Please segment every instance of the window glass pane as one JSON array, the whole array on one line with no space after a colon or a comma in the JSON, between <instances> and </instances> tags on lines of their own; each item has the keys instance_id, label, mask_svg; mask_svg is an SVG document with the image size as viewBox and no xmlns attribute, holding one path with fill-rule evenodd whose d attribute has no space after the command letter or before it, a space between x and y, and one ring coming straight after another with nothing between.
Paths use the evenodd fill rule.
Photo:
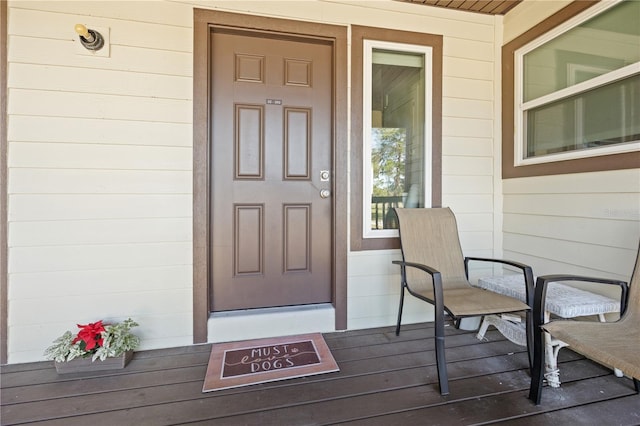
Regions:
<instances>
[{"instance_id":1,"label":"window glass pane","mask_svg":"<svg viewBox=\"0 0 640 426\"><path fill-rule=\"evenodd\" d=\"M373 49L371 76L371 171L372 175L370 192L371 196L371 230L398 228L392 207L424 207L425 161L424 152L425 142L425 64L424 55L420 54Z\"/></svg>"},{"instance_id":2,"label":"window glass pane","mask_svg":"<svg viewBox=\"0 0 640 426\"><path fill-rule=\"evenodd\" d=\"M524 102L528 101L640 61L640 1L624 1L605 12L585 22L524 55Z\"/></svg>"},{"instance_id":3,"label":"window glass pane","mask_svg":"<svg viewBox=\"0 0 640 426\"><path fill-rule=\"evenodd\" d=\"M636 75L625 79L590 91L585 93L527 111L527 158L554 153L572 151L633 142L640 140L640 76Z\"/></svg>"}]
</instances>

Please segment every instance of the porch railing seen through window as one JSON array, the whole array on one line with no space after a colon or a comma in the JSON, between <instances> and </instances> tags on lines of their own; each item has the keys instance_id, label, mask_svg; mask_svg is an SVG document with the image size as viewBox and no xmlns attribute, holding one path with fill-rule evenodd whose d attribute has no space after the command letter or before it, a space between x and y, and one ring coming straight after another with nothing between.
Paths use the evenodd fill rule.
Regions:
<instances>
[{"instance_id":1,"label":"porch railing seen through window","mask_svg":"<svg viewBox=\"0 0 640 426\"><path fill-rule=\"evenodd\" d=\"M371 216L372 229L397 229L397 221L394 213L392 209L397 207L402 208L403 206L403 196L373 196L372 199L371 208L372 218Z\"/></svg>"}]
</instances>

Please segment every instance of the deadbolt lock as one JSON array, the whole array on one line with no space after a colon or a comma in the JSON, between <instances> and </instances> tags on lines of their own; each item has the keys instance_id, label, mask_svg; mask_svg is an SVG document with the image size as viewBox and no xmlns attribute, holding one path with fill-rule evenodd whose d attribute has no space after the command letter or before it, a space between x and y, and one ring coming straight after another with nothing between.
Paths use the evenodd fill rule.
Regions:
<instances>
[{"instance_id":1,"label":"deadbolt lock","mask_svg":"<svg viewBox=\"0 0 640 426\"><path fill-rule=\"evenodd\" d=\"M330 172L327 170L323 170L321 171L320 172L320 179L322 182L326 182L329 181L330 177Z\"/></svg>"}]
</instances>

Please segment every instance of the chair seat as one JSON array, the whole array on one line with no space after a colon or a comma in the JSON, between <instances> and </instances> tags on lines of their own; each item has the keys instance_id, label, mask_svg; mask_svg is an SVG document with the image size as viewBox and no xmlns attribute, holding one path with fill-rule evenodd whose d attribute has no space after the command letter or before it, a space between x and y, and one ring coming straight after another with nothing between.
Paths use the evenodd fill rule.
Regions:
<instances>
[{"instance_id":1,"label":"chair seat","mask_svg":"<svg viewBox=\"0 0 640 426\"><path fill-rule=\"evenodd\" d=\"M556 338L568 344L570 348L595 361L621 370L626 374L635 378L640 377L640 329L637 325L633 326L629 320L609 323L578 321L557 321L545 324L543 328Z\"/></svg>"},{"instance_id":2,"label":"chair seat","mask_svg":"<svg viewBox=\"0 0 640 426\"><path fill-rule=\"evenodd\" d=\"M443 289L444 300L444 304L447 309L453 316L458 317L472 316L524 311L529 309L528 305L516 299L474 287L469 286L466 288ZM424 291L419 294L433 300L433 291Z\"/></svg>"}]
</instances>

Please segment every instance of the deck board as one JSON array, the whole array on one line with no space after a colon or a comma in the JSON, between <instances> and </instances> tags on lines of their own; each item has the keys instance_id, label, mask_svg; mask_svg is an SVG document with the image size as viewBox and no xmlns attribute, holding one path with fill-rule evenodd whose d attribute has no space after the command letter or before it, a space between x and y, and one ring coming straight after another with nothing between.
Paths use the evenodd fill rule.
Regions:
<instances>
[{"instance_id":1,"label":"deck board","mask_svg":"<svg viewBox=\"0 0 640 426\"><path fill-rule=\"evenodd\" d=\"M185 424L257 425L348 424L422 424L427 417L430 424L485 424L503 422L518 424L570 424L598 419L598 424L609 424L603 420L624 410L624 415L616 418L616 424L639 424L640 397L634 393L632 380L616 378L610 371L568 350L561 351L560 366L563 384L560 389L543 389L543 405L535 407L526 397L529 385L527 354L524 350L505 339L497 331L490 331L485 341L479 342L473 333L446 327L446 347L451 394L443 398L438 392L432 324L417 324L404 327L400 336L396 336L392 327L327 334L325 338L341 370L337 372L239 388L203 393L202 387L211 345L203 345L138 352L125 370L90 373L57 375L51 362L2 366L1 420L3 425L23 424L72 425L162 425Z\"/></svg>"},{"instance_id":2,"label":"deck board","mask_svg":"<svg viewBox=\"0 0 640 426\"><path fill-rule=\"evenodd\" d=\"M508 420L509 426L541 426L553 424L564 425L587 424L586 418L589 424L600 425L637 426L640 422L640 412L638 394L617 398L604 400L562 410L546 412Z\"/></svg>"},{"instance_id":3,"label":"deck board","mask_svg":"<svg viewBox=\"0 0 640 426\"><path fill-rule=\"evenodd\" d=\"M586 404L630 395L633 391L623 379L612 383L607 376L603 377L589 378L566 384L561 397L549 398L541 406L525 405L521 401L526 398L528 390L497 394L479 398L470 398L455 403L455 411L458 421L462 424L480 424L495 421L495 416L498 411L505 418L520 417L531 413L548 412L579 406ZM366 425L418 424L425 419L429 419L429 425L450 425L452 407L445 404L440 404L418 409L409 410L403 412L368 418L345 424ZM576 424L593 424L590 419L585 418ZM607 387L606 398L602 392L602 385L605 381ZM612 424L605 421L603 424Z\"/></svg>"}]
</instances>

